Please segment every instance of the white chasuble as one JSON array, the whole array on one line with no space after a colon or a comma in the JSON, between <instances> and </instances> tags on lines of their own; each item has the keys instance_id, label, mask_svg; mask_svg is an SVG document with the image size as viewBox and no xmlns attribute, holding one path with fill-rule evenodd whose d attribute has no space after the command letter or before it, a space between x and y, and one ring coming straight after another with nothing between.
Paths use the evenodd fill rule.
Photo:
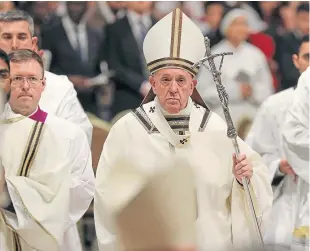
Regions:
<instances>
[{"instance_id":1,"label":"white chasuble","mask_svg":"<svg viewBox=\"0 0 310 251\"><path fill-rule=\"evenodd\" d=\"M70 192L70 212L66 221L66 229L63 243L60 251L82 251L82 246L78 230L76 224L82 217L89 207L94 195L94 179L95 181L92 165L91 153L87 137L84 131L77 125L65 120L52 115L48 114L45 121L45 125L48 125L50 131L56 135L62 142L63 151L66 155L68 159L67 163L68 167L71 171ZM2 115L8 118L18 117L21 116L12 111L11 107L8 102Z\"/></svg>"},{"instance_id":2,"label":"white chasuble","mask_svg":"<svg viewBox=\"0 0 310 251\"><path fill-rule=\"evenodd\" d=\"M46 121L46 125L50 126L53 131L68 147L62 151L67 152L68 164L68 169L70 169L70 187L69 212L68 219L66 219L66 229L64 237L64 241L61 247L60 251L82 251L82 246L79 233L76 225L88 209L92 200L93 200L95 187L94 186L95 180L92 165L91 153L87 137L83 130L78 126L67 121L51 115L48 115Z\"/></svg>"},{"instance_id":3,"label":"white chasuble","mask_svg":"<svg viewBox=\"0 0 310 251\"><path fill-rule=\"evenodd\" d=\"M262 104L256 116L246 141L251 147L261 155L269 170L269 174L270 182L273 186L274 198L271 216L267 228L264 238L265 245L268 251L272 250L276 251L280 248L285 250L290 248L292 241L292 234L294 230L294 223L295 219L294 214L294 208L296 203L297 185L294 181L294 176L285 174L280 172L279 167L281 159L286 159L283 149L282 131L283 127L283 122L290 106L292 97L294 93L294 88L289 88L267 98Z\"/></svg>"},{"instance_id":4,"label":"white chasuble","mask_svg":"<svg viewBox=\"0 0 310 251\"><path fill-rule=\"evenodd\" d=\"M59 250L63 240L69 210L70 174L67 152L63 150L68 147L47 125L21 116L10 119L2 120L0 125L1 141L0 155L1 165L5 173L5 179L12 203L14 207L11 211L1 208L0 221L0 250L47 251L54 251Z\"/></svg>"},{"instance_id":5,"label":"white chasuble","mask_svg":"<svg viewBox=\"0 0 310 251\"><path fill-rule=\"evenodd\" d=\"M161 171L162 163L168 162L172 158L186 159L186 162L194 172L196 185L198 216L196 223L198 236L198 250L217 250L221 251L234 250L249 250L252 246L252 239L255 238L243 188L235 179L232 173L232 155L234 151L231 141L226 135L226 125L218 115L189 100L187 108L189 117L189 128L182 133L176 134L173 123L170 123L155 99L123 117L113 126L107 139L101 156L96 176L95 211L95 221L99 247L99 251L118 250L114 219L111 215L111 208L107 203L106 177L120 162L124 163L123 170L126 170L126 165L135 167L137 171L147 176L151 176ZM272 202L272 190L268 180L267 168L262 162L260 156L239 139L240 149L252 162L254 169L250 187L254 199L255 209L262 229L268 217ZM124 185L127 189L127 194L118 194L116 190L114 197L119 198L120 206L135 197L144 185L146 179L142 178L134 181L124 179Z\"/></svg>"},{"instance_id":6,"label":"white chasuble","mask_svg":"<svg viewBox=\"0 0 310 251\"><path fill-rule=\"evenodd\" d=\"M57 75L51 72L45 71L44 74L46 78L46 86L43 92L40 100L39 105L44 111L48 113L71 122L77 125L87 134L88 141L91 146L93 127L88 118L77 97L77 93L72 83L67 76L61 75Z\"/></svg>"}]
</instances>

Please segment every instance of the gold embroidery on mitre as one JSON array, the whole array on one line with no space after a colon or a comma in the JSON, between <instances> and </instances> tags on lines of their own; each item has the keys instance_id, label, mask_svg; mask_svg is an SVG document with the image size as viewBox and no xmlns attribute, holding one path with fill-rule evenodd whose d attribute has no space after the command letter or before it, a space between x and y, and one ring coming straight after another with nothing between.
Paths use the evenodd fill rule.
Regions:
<instances>
[{"instance_id":1,"label":"gold embroidery on mitre","mask_svg":"<svg viewBox=\"0 0 310 251\"><path fill-rule=\"evenodd\" d=\"M174 10L172 14L172 18L171 33L170 49L170 57L173 57L173 49L174 41L175 37L174 36L175 25L176 17L175 19L176 14L176 10Z\"/></svg>"},{"instance_id":2,"label":"gold embroidery on mitre","mask_svg":"<svg viewBox=\"0 0 310 251\"><path fill-rule=\"evenodd\" d=\"M178 58L163 58L159 60L155 60L151 62L147 65L149 70L151 73L156 72L154 71L167 67L171 66L170 67L174 66L175 67L179 67L189 72L194 76L196 76L198 73L199 69L198 67L192 68L193 63L189 61Z\"/></svg>"},{"instance_id":3,"label":"gold embroidery on mitre","mask_svg":"<svg viewBox=\"0 0 310 251\"><path fill-rule=\"evenodd\" d=\"M170 53L170 57L172 57L176 58L180 57L180 48L181 42L182 24L182 14L181 10L177 8L173 12L172 18L171 37Z\"/></svg>"}]
</instances>

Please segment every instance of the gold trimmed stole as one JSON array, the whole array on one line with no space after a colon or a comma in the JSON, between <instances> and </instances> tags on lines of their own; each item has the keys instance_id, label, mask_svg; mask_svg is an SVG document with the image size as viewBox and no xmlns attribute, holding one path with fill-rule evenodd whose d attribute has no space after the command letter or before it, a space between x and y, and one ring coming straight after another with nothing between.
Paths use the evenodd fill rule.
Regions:
<instances>
[{"instance_id":1,"label":"gold trimmed stole","mask_svg":"<svg viewBox=\"0 0 310 251\"><path fill-rule=\"evenodd\" d=\"M28 139L28 144L27 142L26 147L23 156L21 165L18 171L17 176L19 176L28 177L34 160L37 153L38 148L42 134L44 125L44 123L37 121L34 125ZM12 231L13 235L13 246L15 250L16 251L22 251L20 242L18 234L14 231Z\"/></svg>"}]
</instances>

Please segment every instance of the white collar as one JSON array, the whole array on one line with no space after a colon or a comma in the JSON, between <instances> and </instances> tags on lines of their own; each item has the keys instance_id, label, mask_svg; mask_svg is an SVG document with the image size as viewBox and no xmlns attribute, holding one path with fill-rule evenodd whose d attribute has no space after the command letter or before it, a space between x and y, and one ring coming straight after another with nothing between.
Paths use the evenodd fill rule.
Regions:
<instances>
[{"instance_id":1,"label":"white collar","mask_svg":"<svg viewBox=\"0 0 310 251\"><path fill-rule=\"evenodd\" d=\"M178 113L174 114L172 114L168 113L164 108L163 109L159 102L157 97L155 97L154 102L155 102L155 106L158 107L161 112L164 116L179 116L177 117L182 116L190 116L190 115L192 108L192 99L189 97L188 101L187 106Z\"/></svg>"},{"instance_id":2,"label":"white collar","mask_svg":"<svg viewBox=\"0 0 310 251\"><path fill-rule=\"evenodd\" d=\"M28 116L29 117L30 117L35 114L38 110L38 106L33 113Z\"/></svg>"},{"instance_id":3,"label":"white collar","mask_svg":"<svg viewBox=\"0 0 310 251\"><path fill-rule=\"evenodd\" d=\"M24 116L20 114L15 113L12 109L9 103L7 102L5 105L5 107L3 113L1 114L1 118L4 119L10 119L19 117L23 116L24 117L29 117L36 113L38 110L38 106L36 109L33 113L28 116Z\"/></svg>"},{"instance_id":4,"label":"white collar","mask_svg":"<svg viewBox=\"0 0 310 251\"><path fill-rule=\"evenodd\" d=\"M84 17L80 20L79 24L74 23L71 19L68 14L66 14L62 16L62 22L63 22L67 23L65 24L71 26L73 28L77 26L79 28L77 29L84 28L85 30L86 26L87 19ZM85 16L87 15L83 15Z\"/></svg>"},{"instance_id":5,"label":"white collar","mask_svg":"<svg viewBox=\"0 0 310 251\"><path fill-rule=\"evenodd\" d=\"M19 117L22 115L13 112L9 103L7 102L5 105L3 113L1 115L1 119L10 119Z\"/></svg>"}]
</instances>

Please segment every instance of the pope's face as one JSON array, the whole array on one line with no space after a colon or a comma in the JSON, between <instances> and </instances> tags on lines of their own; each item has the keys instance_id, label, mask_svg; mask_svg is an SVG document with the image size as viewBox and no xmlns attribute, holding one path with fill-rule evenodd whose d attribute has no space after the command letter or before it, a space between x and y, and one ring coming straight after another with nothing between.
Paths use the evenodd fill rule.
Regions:
<instances>
[{"instance_id":1,"label":"pope's face","mask_svg":"<svg viewBox=\"0 0 310 251\"><path fill-rule=\"evenodd\" d=\"M162 69L158 71L153 75L149 78L153 91L157 97L161 106L170 114L175 114L179 112L187 106L188 99L192 94L195 87L197 83L197 80L193 79L192 75L186 71L179 69Z\"/></svg>"},{"instance_id":2,"label":"pope's face","mask_svg":"<svg viewBox=\"0 0 310 251\"><path fill-rule=\"evenodd\" d=\"M37 43L37 38L31 36L29 28L29 24L25 21L16 21L12 22L0 22L0 48L9 54L13 51L20 49L28 49L35 50Z\"/></svg>"},{"instance_id":3,"label":"pope's face","mask_svg":"<svg viewBox=\"0 0 310 251\"><path fill-rule=\"evenodd\" d=\"M45 80L42 75L42 69L39 63L35 59L31 59L31 60L23 62L10 62L11 72L11 89L9 102L13 111L16 113L21 114L25 116L29 116L34 112L37 107L43 91L45 87Z\"/></svg>"}]
</instances>

